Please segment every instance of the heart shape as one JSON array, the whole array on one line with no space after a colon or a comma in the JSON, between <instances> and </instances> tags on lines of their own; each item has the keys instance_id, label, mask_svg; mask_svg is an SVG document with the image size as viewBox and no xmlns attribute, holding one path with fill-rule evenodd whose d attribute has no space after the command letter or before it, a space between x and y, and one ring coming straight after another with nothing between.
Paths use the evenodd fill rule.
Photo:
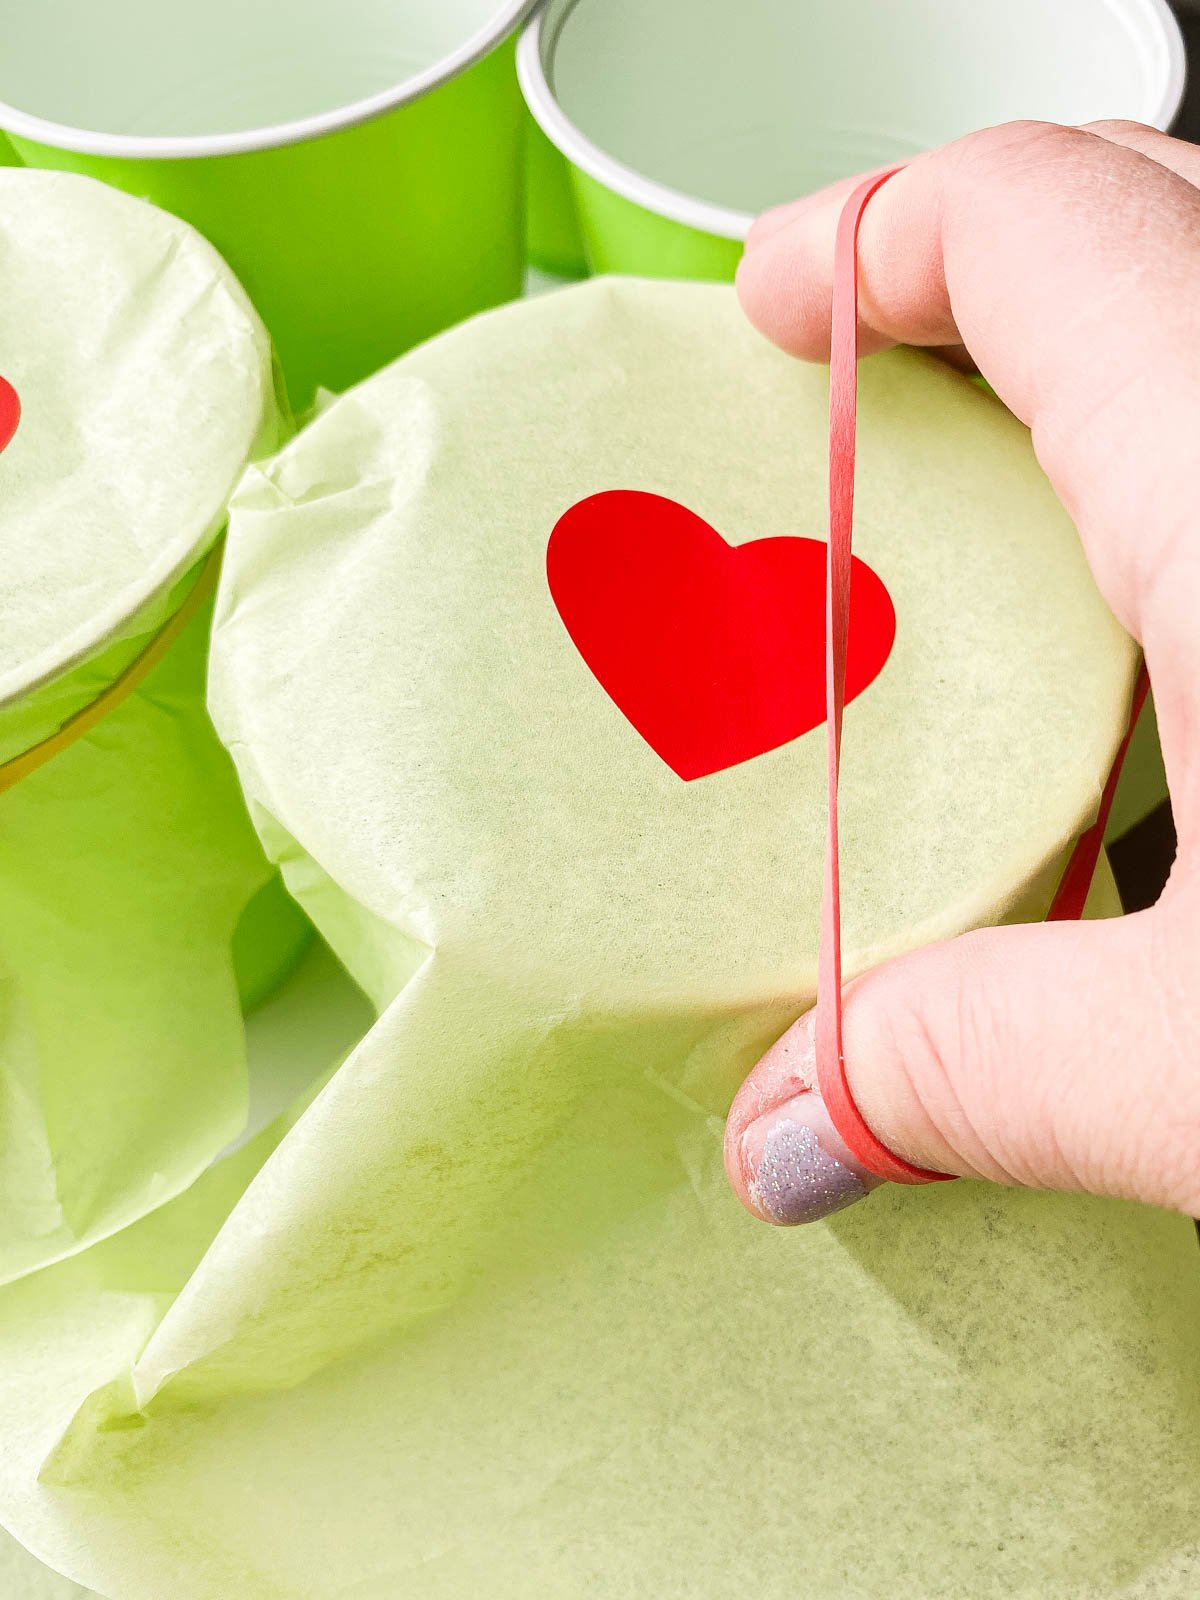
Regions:
<instances>
[{"instance_id":1,"label":"heart shape","mask_svg":"<svg viewBox=\"0 0 1200 1600\"><path fill-rule=\"evenodd\" d=\"M825 543L794 536L770 537L732 547L702 518L671 499L640 491L614 490L593 495L572 506L555 525L546 552L550 593L571 639L601 686L644 740L679 777L688 781L738 765L799 737L825 721ZM853 559L846 701L860 694L882 670L894 643L896 615L886 587L870 566Z\"/></svg>"},{"instance_id":2,"label":"heart shape","mask_svg":"<svg viewBox=\"0 0 1200 1600\"><path fill-rule=\"evenodd\" d=\"M4 450L11 441L16 432L21 413L20 401L16 391L8 381L0 376L0 453Z\"/></svg>"}]
</instances>

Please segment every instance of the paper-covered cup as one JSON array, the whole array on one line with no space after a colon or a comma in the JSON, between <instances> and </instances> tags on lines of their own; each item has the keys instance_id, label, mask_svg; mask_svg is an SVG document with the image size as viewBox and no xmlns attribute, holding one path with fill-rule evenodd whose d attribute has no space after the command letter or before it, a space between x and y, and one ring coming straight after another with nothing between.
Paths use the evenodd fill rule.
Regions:
<instances>
[{"instance_id":1,"label":"paper-covered cup","mask_svg":"<svg viewBox=\"0 0 1200 1600\"><path fill-rule=\"evenodd\" d=\"M248 290L277 344L294 405L307 406L317 385L342 389L441 328L519 293L523 268L521 102L514 75L511 37L533 0L249 0L213 0L185 5L119 0L91 7L72 0L39 0L8 25L0 67L0 123L27 164L73 170L106 180L187 219L217 245Z\"/></svg>"},{"instance_id":2,"label":"paper-covered cup","mask_svg":"<svg viewBox=\"0 0 1200 1600\"><path fill-rule=\"evenodd\" d=\"M593 269L671 276L731 278L755 213L860 170L891 165L981 127L1022 117L1073 123L1124 117L1166 129L1179 109L1186 74L1183 38L1165 0L977 0L967 7L957 0L722 0L698 20L692 0L549 0L525 30L518 57L522 85L533 116L567 160L585 248Z\"/></svg>"},{"instance_id":3,"label":"paper-covered cup","mask_svg":"<svg viewBox=\"0 0 1200 1600\"><path fill-rule=\"evenodd\" d=\"M1195 1585L1200 1486L1194 1365L1200 1274L1190 1223L1134 1206L961 1184L888 1192L797 1235L768 1230L740 1210L721 1171L722 1116L749 1065L813 998L824 821L821 620L827 377L763 344L723 287L600 280L479 319L420 349L334 405L236 494L214 639L210 700L270 854L374 1003L379 1019L340 1068L291 1118L125 1235L0 1300L0 1523L81 1584L131 1600L549 1597L823 1600L1187 1596ZM855 591L843 778L843 903L849 971L978 924L1043 912L1071 841L1091 820L1126 717L1137 655L1093 588L1077 538L1036 465L1026 433L990 397L930 359L899 351L864 363Z\"/></svg>"},{"instance_id":4,"label":"paper-covered cup","mask_svg":"<svg viewBox=\"0 0 1200 1600\"><path fill-rule=\"evenodd\" d=\"M0 990L0 1282L8 1281L122 1227L187 1184L238 1129L246 1099L241 1007L267 992L297 953L306 927L264 858L203 703L215 542L226 521L226 502L248 460L277 447L284 434L268 338L241 289L214 251L183 223L88 179L0 169Z\"/></svg>"}]
</instances>

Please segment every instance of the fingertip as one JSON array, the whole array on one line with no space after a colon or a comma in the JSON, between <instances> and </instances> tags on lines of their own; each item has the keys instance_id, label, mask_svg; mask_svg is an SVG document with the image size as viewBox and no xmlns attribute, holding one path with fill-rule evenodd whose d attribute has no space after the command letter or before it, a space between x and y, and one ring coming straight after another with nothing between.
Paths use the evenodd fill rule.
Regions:
<instances>
[{"instance_id":1,"label":"fingertip","mask_svg":"<svg viewBox=\"0 0 1200 1600\"><path fill-rule=\"evenodd\" d=\"M770 208L760 214L750 228L746 241L747 251L756 249L794 223L807 218L818 218L831 230L846 200L867 174L856 173Z\"/></svg>"},{"instance_id":2,"label":"fingertip","mask_svg":"<svg viewBox=\"0 0 1200 1600\"><path fill-rule=\"evenodd\" d=\"M735 283L742 310L756 330L787 353L804 360L826 362L830 356L834 253L837 220L848 185L839 185L765 214L756 225L736 272ZM859 354L866 356L891 345L895 339L863 320L859 329Z\"/></svg>"},{"instance_id":3,"label":"fingertip","mask_svg":"<svg viewBox=\"0 0 1200 1600\"><path fill-rule=\"evenodd\" d=\"M782 229L786 227L807 208L811 207L817 197L809 195L768 209L757 217L746 236L745 247L747 255L757 249Z\"/></svg>"},{"instance_id":4,"label":"fingertip","mask_svg":"<svg viewBox=\"0 0 1200 1600\"><path fill-rule=\"evenodd\" d=\"M807 216L801 215L782 225L741 258L734 283L743 312L758 332L788 353L809 360L827 360L829 353L829 312L831 288L829 273L816 268L807 238Z\"/></svg>"},{"instance_id":5,"label":"fingertip","mask_svg":"<svg viewBox=\"0 0 1200 1600\"><path fill-rule=\"evenodd\" d=\"M746 1170L743 1141L750 1126L770 1110L812 1085L815 1067L814 1013L808 1012L792 1025L761 1057L738 1090L727 1116L724 1145L725 1166L730 1182L745 1206L760 1215L749 1195L753 1174Z\"/></svg>"},{"instance_id":6,"label":"fingertip","mask_svg":"<svg viewBox=\"0 0 1200 1600\"><path fill-rule=\"evenodd\" d=\"M856 1160L839 1136L818 1089L806 1090L752 1122L741 1139L741 1164L747 1179L747 1195L753 1213L776 1227L794 1227L821 1220L864 1199L883 1182Z\"/></svg>"},{"instance_id":7,"label":"fingertip","mask_svg":"<svg viewBox=\"0 0 1200 1600\"><path fill-rule=\"evenodd\" d=\"M816 1083L815 1013L809 1012L780 1037L755 1066L735 1098L727 1120L724 1151L726 1170L732 1187L744 1206L756 1217L776 1227L791 1227L820 1220L866 1197L881 1181L857 1163L835 1130Z\"/></svg>"},{"instance_id":8,"label":"fingertip","mask_svg":"<svg viewBox=\"0 0 1200 1600\"><path fill-rule=\"evenodd\" d=\"M726 1121L724 1159L728 1180L743 1205L756 1217L772 1225L787 1227L821 1218L863 1197L879 1182L855 1163L834 1130L817 1089L815 1043L815 1012L809 1011L787 1030L758 1061L735 1096Z\"/></svg>"}]
</instances>

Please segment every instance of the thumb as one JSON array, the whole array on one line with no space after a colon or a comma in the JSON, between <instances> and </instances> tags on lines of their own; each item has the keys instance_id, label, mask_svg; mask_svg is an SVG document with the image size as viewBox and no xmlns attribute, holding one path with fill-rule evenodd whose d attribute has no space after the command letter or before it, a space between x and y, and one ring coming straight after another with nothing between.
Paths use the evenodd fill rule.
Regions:
<instances>
[{"instance_id":1,"label":"thumb","mask_svg":"<svg viewBox=\"0 0 1200 1600\"><path fill-rule=\"evenodd\" d=\"M916 1167L1005 1183L1125 1196L1200 1215L1200 922L1195 895L1170 891L1154 910L1107 921L987 929L935 946L866 974L845 993L844 1048L848 1083L864 1118L878 1139ZM816 1087L813 1013L807 1014L766 1053L739 1092L727 1120L726 1165L735 1190L752 1212L777 1225L814 1220L862 1197L880 1182L859 1165L836 1134Z\"/></svg>"}]
</instances>

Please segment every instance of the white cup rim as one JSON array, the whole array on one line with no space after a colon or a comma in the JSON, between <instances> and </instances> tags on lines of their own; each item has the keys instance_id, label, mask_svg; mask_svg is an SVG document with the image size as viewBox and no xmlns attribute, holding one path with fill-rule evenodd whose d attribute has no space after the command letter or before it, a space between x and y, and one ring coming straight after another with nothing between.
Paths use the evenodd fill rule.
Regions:
<instances>
[{"instance_id":1,"label":"white cup rim","mask_svg":"<svg viewBox=\"0 0 1200 1600\"><path fill-rule=\"evenodd\" d=\"M147 136L105 133L45 119L0 100L0 130L54 148L97 157L138 160L182 160L248 154L306 142L366 123L420 98L476 64L517 29L540 0L507 0L492 20L437 63L379 93L330 111L279 124L222 134L175 136Z\"/></svg>"},{"instance_id":2,"label":"white cup rim","mask_svg":"<svg viewBox=\"0 0 1200 1600\"><path fill-rule=\"evenodd\" d=\"M715 204L657 182L621 162L590 140L562 109L551 86L543 62L543 37L551 7L550 0L524 28L517 51L518 76L529 110L544 133L564 157L604 186L648 211L696 230L743 242L754 221L754 214ZM1167 0L1120 0L1127 10L1140 14L1151 30L1157 31L1160 78L1157 100L1146 108L1144 122L1163 131L1168 129L1181 108L1187 77L1186 47L1178 21ZM580 0L567 0L558 22L561 29ZM558 37L547 40L551 53Z\"/></svg>"}]
</instances>

